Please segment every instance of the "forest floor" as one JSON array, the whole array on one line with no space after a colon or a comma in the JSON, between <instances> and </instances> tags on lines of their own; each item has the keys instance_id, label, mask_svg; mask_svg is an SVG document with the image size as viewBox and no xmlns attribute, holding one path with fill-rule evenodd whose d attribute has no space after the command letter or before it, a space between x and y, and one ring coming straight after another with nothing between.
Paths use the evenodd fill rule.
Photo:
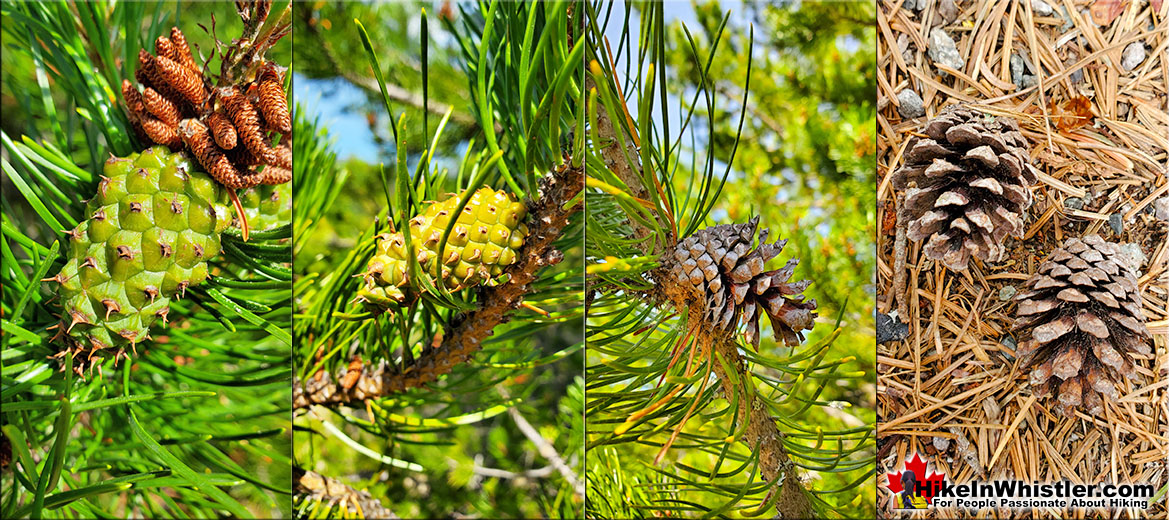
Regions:
<instances>
[{"instance_id":1,"label":"forest floor","mask_svg":"<svg viewBox=\"0 0 1169 520\"><path fill-rule=\"evenodd\" d=\"M1166 235L1168 214L1169 98L1169 7L1160 0L1056 0L1015 2L931 0L879 1L878 6L878 222L878 311L887 314L899 308L893 286L897 195L889 175L901 165L907 141L946 105L971 102L990 115L1015 118L1031 146L1032 163L1042 172L1032 207L1025 213L1025 239L1007 238L1008 259L994 264L972 261L968 270L956 274L921 256L921 243L908 242L908 287L901 319L910 325L906 339L878 345L878 509L886 514L891 495L883 473L897 472L918 451L951 481L1018 479L1026 481L1121 482L1153 484L1162 497L1149 511L1068 510L998 511L998 518L1164 518L1169 452L1169 353L1169 277ZM1112 242L1135 244L1144 257L1139 282L1145 316L1154 338L1154 354L1138 357L1138 375L1100 415L1059 415L1046 398L1035 398L1015 357L1015 340L1010 332L1016 305L1011 297L1045 257L1066 238L1095 234ZM954 510L934 511L936 517L994 517Z\"/></svg>"}]
</instances>

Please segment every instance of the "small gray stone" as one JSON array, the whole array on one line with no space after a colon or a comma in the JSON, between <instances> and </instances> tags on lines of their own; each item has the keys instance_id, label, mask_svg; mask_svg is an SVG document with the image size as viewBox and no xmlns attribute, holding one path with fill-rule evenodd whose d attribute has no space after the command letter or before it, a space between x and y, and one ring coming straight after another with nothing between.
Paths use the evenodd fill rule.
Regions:
<instances>
[{"instance_id":1,"label":"small gray stone","mask_svg":"<svg viewBox=\"0 0 1169 520\"><path fill-rule=\"evenodd\" d=\"M1022 56L1016 53L1012 53L1010 59L1010 72L1013 83L1021 89L1024 88L1023 83L1023 77L1025 74L1025 64Z\"/></svg>"},{"instance_id":2,"label":"small gray stone","mask_svg":"<svg viewBox=\"0 0 1169 520\"><path fill-rule=\"evenodd\" d=\"M898 110L901 116L906 119L911 119L919 117L925 114L923 101L919 95L911 89L907 88L897 94L898 101L899 105Z\"/></svg>"},{"instance_id":3,"label":"small gray stone","mask_svg":"<svg viewBox=\"0 0 1169 520\"><path fill-rule=\"evenodd\" d=\"M1014 286L1010 285L1006 285L1001 288L999 292L999 299L1002 301L1009 301L1017 294L1017 290Z\"/></svg>"},{"instance_id":4,"label":"small gray stone","mask_svg":"<svg viewBox=\"0 0 1169 520\"><path fill-rule=\"evenodd\" d=\"M1078 84L1084 82L1084 77L1082 68L1078 68L1070 73L1069 77L1070 81L1074 84Z\"/></svg>"},{"instance_id":5,"label":"small gray stone","mask_svg":"<svg viewBox=\"0 0 1169 520\"><path fill-rule=\"evenodd\" d=\"M1082 209L1084 206L1084 202L1082 199L1074 197L1070 197L1064 200L1064 204L1066 208L1076 210Z\"/></svg>"},{"instance_id":6,"label":"small gray stone","mask_svg":"<svg viewBox=\"0 0 1169 520\"><path fill-rule=\"evenodd\" d=\"M930 33L928 54L935 63L943 64L956 70L960 70L964 67L965 63L959 52L953 39L943 30L939 28L935 28Z\"/></svg>"},{"instance_id":7,"label":"small gray stone","mask_svg":"<svg viewBox=\"0 0 1169 520\"><path fill-rule=\"evenodd\" d=\"M950 439L943 437L934 437L932 441L934 448L941 452L946 452L950 445Z\"/></svg>"},{"instance_id":8,"label":"small gray stone","mask_svg":"<svg viewBox=\"0 0 1169 520\"><path fill-rule=\"evenodd\" d=\"M1017 346L1016 340L1011 336L1006 336L999 342L1004 346L1011 350L1016 350ZM1006 357L1012 357L1004 352L1003 355Z\"/></svg>"},{"instance_id":9,"label":"small gray stone","mask_svg":"<svg viewBox=\"0 0 1169 520\"><path fill-rule=\"evenodd\" d=\"M1031 6L1034 14L1041 16L1051 16L1054 12L1052 7L1044 1L1040 0L1031 0Z\"/></svg>"},{"instance_id":10,"label":"small gray stone","mask_svg":"<svg viewBox=\"0 0 1169 520\"><path fill-rule=\"evenodd\" d=\"M1146 51L1142 42L1138 41L1130 44L1123 50L1121 64L1122 68L1127 71L1131 71L1141 64L1146 59Z\"/></svg>"},{"instance_id":11,"label":"small gray stone","mask_svg":"<svg viewBox=\"0 0 1169 520\"><path fill-rule=\"evenodd\" d=\"M1114 233L1118 234L1122 233L1124 229L1123 216L1119 213L1115 213L1109 216L1109 224L1114 232Z\"/></svg>"},{"instance_id":12,"label":"small gray stone","mask_svg":"<svg viewBox=\"0 0 1169 520\"><path fill-rule=\"evenodd\" d=\"M1160 220L1169 222L1169 197L1163 197L1156 200L1153 204L1155 218Z\"/></svg>"},{"instance_id":13,"label":"small gray stone","mask_svg":"<svg viewBox=\"0 0 1169 520\"><path fill-rule=\"evenodd\" d=\"M1022 79L1022 88L1029 88L1037 85L1037 76L1030 74L1025 74Z\"/></svg>"},{"instance_id":14,"label":"small gray stone","mask_svg":"<svg viewBox=\"0 0 1169 520\"><path fill-rule=\"evenodd\" d=\"M877 343L882 344L892 341L901 341L909 336L909 326L901 321L895 310L888 315L884 314L878 312L876 318Z\"/></svg>"},{"instance_id":15,"label":"small gray stone","mask_svg":"<svg viewBox=\"0 0 1169 520\"><path fill-rule=\"evenodd\" d=\"M940 0L938 4L938 12L942 17L946 24L952 23L957 17L960 11L953 0Z\"/></svg>"},{"instance_id":16,"label":"small gray stone","mask_svg":"<svg viewBox=\"0 0 1169 520\"><path fill-rule=\"evenodd\" d=\"M1147 257L1146 257L1139 244L1133 243L1125 243L1120 245L1120 251L1134 261L1133 264L1139 268L1144 265Z\"/></svg>"}]
</instances>

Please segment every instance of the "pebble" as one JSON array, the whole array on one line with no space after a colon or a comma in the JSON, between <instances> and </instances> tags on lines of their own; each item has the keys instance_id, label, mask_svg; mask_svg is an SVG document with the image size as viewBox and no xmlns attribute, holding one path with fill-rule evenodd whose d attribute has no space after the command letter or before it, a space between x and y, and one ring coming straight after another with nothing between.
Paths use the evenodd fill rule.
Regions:
<instances>
[{"instance_id":1,"label":"pebble","mask_svg":"<svg viewBox=\"0 0 1169 520\"><path fill-rule=\"evenodd\" d=\"M1155 218L1160 220L1169 222L1169 197L1163 197L1156 200L1153 204Z\"/></svg>"},{"instance_id":2,"label":"pebble","mask_svg":"<svg viewBox=\"0 0 1169 520\"><path fill-rule=\"evenodd\" d=\"M1119 213L1115 213L1109 216L1109 224L1113 230L1117 234L1121 234L1124 229L1123 216Z\"/></svg>"},{"instance_id":3,"label":"pebble","mask_svg":"<svg viewBox=\"0 0 1169 520\"><path fill-rule=\"evenodd\" d=\"M1011 336L1006 336L1002 338L1000 343L1005 347L1012 351L1016 350L1017 346L1016 340ZM1009 358L1013 358L1008 353L1002 352L1003 356Z\"/></svg>"},{"instance_id":4,"label":"pebble","mask_svg":"<svg viewBox=\"0 0 1169 520\"><path fill-rule=\"evenodd\" d=\"M911 119L919 117L925 114L923 101L919 95L911 89L907 88L897 94L899 105L898 110L901 116L906 119Z\"/></svg>"},{"instance_id":5,"label":"pebble","mask_svg":"<svg viewBox=\"0 0 1169 520\"><path fill-rule=\"evenodd\" d=\"M1146 59L1146 51L1143 43L1139 41L1129 44L1123 51L1121 63L1122 68L1127 71L1131 71L1141 64Z\"/></svg>"},{"instance_id":6,"label":"pebble","mask_svg":"<svg viewBox=\"0 0 1169 520\"><path fill-rule=\"evenodd\" d=\"M1135 265L1139 267L1144 265L1146 258L1139 244L1133 243L1125 243L1120 246L1121 252L1134 260Z\"/></svg>"},{"instance_id":7,"label":"pebble","mask_svg":"<svg viewBox=\"0 0 1169 520\"><path fill-rule=\"evenodd\" d=\"M932 440L933 447L940 452L945 452L948 450L950 443L950 439L943 437L934 437Z\"/></svg>"},{"instance_id":8,"label":"pebble","mask_svg":"<svg viewBox=\"0 0 1169 520\"><path fill-rule=\"evenodd\" d=\"M1084 202L1082 199L1074 197L1070 197L1064 200L1065 207L1070 209L1077 210L1084 208Z\"/></svg>"},{"instance_id":9,"label":"pebble","mask_svg":"<svg viewBox=\"0 0 1169 520\"><path fill-rule=\"evenodd\" d=\"M938 12L942 17L946 24L953 23L959 14L959 10L954 1L955 0L940 0L938 7Z\"/></svg>"},{"instance_id":10,"label":"pebble","mask_svg":"<svg viewBox=\"0 0 1169 520\"><path fill-rule=\"evenodd\" d=\"M1022 56L1016 53L1012 53L1010 59L1010 70L1012 82L1021 89L1023 88L1023 78L1025 74L1025 64Z\"/></svg>"},{"instance_id":11,"label":"pebble","mask_svg":"<svg viewBox=\"0 0 1169 520\"><path fill-rule=\"evenodd\" d=\"M1002 301L1009 301L1017 294L1017 290L1014 286L1010 285L1006 285L1001 288L999 292L999 299Z\"/></svg>"},{"instance_id":12,"label":"pebble","mask_svg":"<svg viewBox=\"0 0 1169 520\"><path fill-rule=\"evenodd\" d=\"M939 63L950 67L957 70L961 70L965 64L965 60L961 57L954 41L945 31L939 28L935 28L930 33L928 54L935 63Z\"/></svg>"},{"instance_id":13,"label":"pebble","mask_svg":"<svg viewBox=\"0 0 1169 520\"><path fill-rule=\"evenodd\" d=\"M877 343L882 344L892 341L901 341L909 336L909 326L901 322L895 311L888 315L877 312L876 321L876 329Z\"/></svg>"},{"instance_id":14,"label":"pebble","mask_svg":"<svg viewBox=\"0 0 1169 520\"><path fill-rule=\"evenodd\" d=\"M1034 14L1045 17L1050 16L1054 13L1053 9L1050 5L1045 2L1041 0L1031 0L1031 6Z\"/></svg>"}]
</instances>

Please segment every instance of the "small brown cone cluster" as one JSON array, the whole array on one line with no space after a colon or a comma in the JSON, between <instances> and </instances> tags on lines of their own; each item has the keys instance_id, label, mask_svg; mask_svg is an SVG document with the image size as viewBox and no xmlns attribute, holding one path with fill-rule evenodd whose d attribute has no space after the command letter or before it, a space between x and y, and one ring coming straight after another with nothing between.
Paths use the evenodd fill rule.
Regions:
<instances>
[{"instance_id":1,"label":"small brown cone cluster","mask_svg":"<svg viewBox=\"0 0 1169 520\"><path fill-rule=\"evenodd\" d=\"M170 37L159 37L155 43L156 55L140 49L135 77L139 85L123 80L122 93L132 122L140 138L152 143L167 146L173 151L188 150L205 170L223 186L234 189L285 183L292 179L291 119L284 88L284 69L269 61L263 62L250 78L217 87L205 71L196 64L184 35L178 28L172 28ZM276 146L271 145L278 135L280 139Z\"/></svg>"},{"instance_id":2,"label":"small brown cone cluster","mask_svg":"<svg viewBox=\"0 0 1169 520\"><path fill-rule=\"evenodd\" d=\"M804 302L802 293L812 282L807 280L788 282L799 260L791 259L780 269L765 272L765 263L779 254L787 241L783 240L770 244L766 243L769 231L765 229L759 231L759 245L752 246L759 220L756 216L747 223L713 226L699 231L678 244L673 253L675 262L670 272L704 303L703 319L724 331L735 331L741 323L746 325L745 339L757 349L759 341L759 316L764 313L770 318L776 341L793 347L805 339L801 331L813 329L816 305L815 299Z\"/></svg>"},{"instance_id":3,"label":"small brown cone cluster","mask_svg":"<svg viewBox=\"0 0 1169 520\"><path fill-rule=\"evenodd\" d=\"M1138 266L1114 244L1093 235L1082 239L1070 238L1041 264L1037 272L1025 283L1026 291L1017 295L1018 308L1013 330L1024 332L1018 353L1023 367L1031 369L1030 382L1039 396L1054 394L1059 409L1067 414L1078 408L1093 414L1102 413L1104 399L1118 399L1122 377L1135 377L1133 353L1150 354L1150 333L1145 324L1137 284Z\"/></svg>"},{"instance_id":4,"label":"small brown cone cluster","mask_svg":"<svg viewBox=\"0 0 1169 520\"><path fill-rule=\"evenodd\" d=\"M1012 119L986 115L965 105L955 105L945 109L926 125L924 137L913 137L906 148L904 165L895 172L892 180L894 188L906 190L901 218L908 219L907 238L916 241L927 240L923 250L926 257L940 262L950 269L958 271L966 269L972 256L985 261L1000 261L1005 253L1003 242L1007 236L1021 238L1024 232L1023 213L1033 202L1029 187L1037 181L1037 170L1029 163L1028 144Z\"/></svg>"}]
</instances>

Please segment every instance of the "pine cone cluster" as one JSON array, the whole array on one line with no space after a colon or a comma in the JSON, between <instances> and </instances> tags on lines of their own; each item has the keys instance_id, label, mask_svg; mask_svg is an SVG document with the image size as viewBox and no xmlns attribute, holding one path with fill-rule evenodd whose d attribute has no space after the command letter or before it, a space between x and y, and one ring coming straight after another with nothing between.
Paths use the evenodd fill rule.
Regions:
<instances>
[{"instance_id":1,"label":"pine cone cluster","mask_svg":"<svg viewBox=\"0 0 1169 520\"><path fill-rule=\"evenodd\" d=\"M250 80L237 81L225 86L215 87L211 77L196 64L184 35L178 28L172 28L170 37L159 37L155 43L156 56L140 49L135 77L142 90L127 80L123 81L122 92L133 126L141 139L178 151L186 148L207 172L221 184L232 189L285 183L292 179L291 119L284 88L284 69L270 61L263 62ZM275 134L280 136L279 144L271 147Z\"/></svg>"},{"instance_id":2,"label":"pine cone cluster","mask_svg":"<svg viewBox=\"0 0 1169 520\"><path fill-rule=\"evenodd\" d=\"M759 220L756 216L747 223L713 226L699 231L678 244L673 253L674 264L671 273L704 303L703 318L723 331L735 331L741 323L746 325L745 339L757 349L759 341L759 316L764 313L770 318L776 341L792 347L804 340L803 331L813 329L816 305L815 299L804 302L802 292L812 283L807 280L788 282L799 259L791 259L780 270L764 271L766 262L779 254L787 241L783 240L770 244L766 243L769 231L765 229L759 230L759 246L752 246Z\"/></svg>"},{"instance_id":3,"label":"pine cone cluster","mask_svg":"<svg viewBox=\"0 0 1169 520\"><path fill-rule=\"evenodd\" d=\"M1104 398L1117 399L1122 377L1135 377L1133 353L1150 354L1150 333L1145 324L1137 283L1138 267L1117 245L1093 235L1081 239L1070 238L1041 264L1038 270L1025 284L1027 290L1017 295L1018 308L1013 330L1025 332L1018 353L1024 368L1031 368L1030 381L1039 396L1054 394L1059 409L1067 413L1078 407L1096 415L1102 412Z\"/></svg>"},{"instance_id":4,"label":"pine cone cluster","mask_svg":"<svg viewBox=\"0 0 1169 520\"><path fill-rule=\"evenodd\" d=\"M900 218L908 218L907 237L915 241L928 240L922 249L926 257L940 262L952 270L965 270L972 256L985 261L1000 261L1005 254L1004 239L1008 236L1021 238L1024 232L1023 213L1033 202L1029 187L1037 181L1037 170L1030 164L1027 143L1013 120L984 114L968 106L955 104L945 109L926 125L924 137L914 137L909 142L903 166L895 172L892 180L894 188L906 190Z\"/></svg>"}]
</instances>

